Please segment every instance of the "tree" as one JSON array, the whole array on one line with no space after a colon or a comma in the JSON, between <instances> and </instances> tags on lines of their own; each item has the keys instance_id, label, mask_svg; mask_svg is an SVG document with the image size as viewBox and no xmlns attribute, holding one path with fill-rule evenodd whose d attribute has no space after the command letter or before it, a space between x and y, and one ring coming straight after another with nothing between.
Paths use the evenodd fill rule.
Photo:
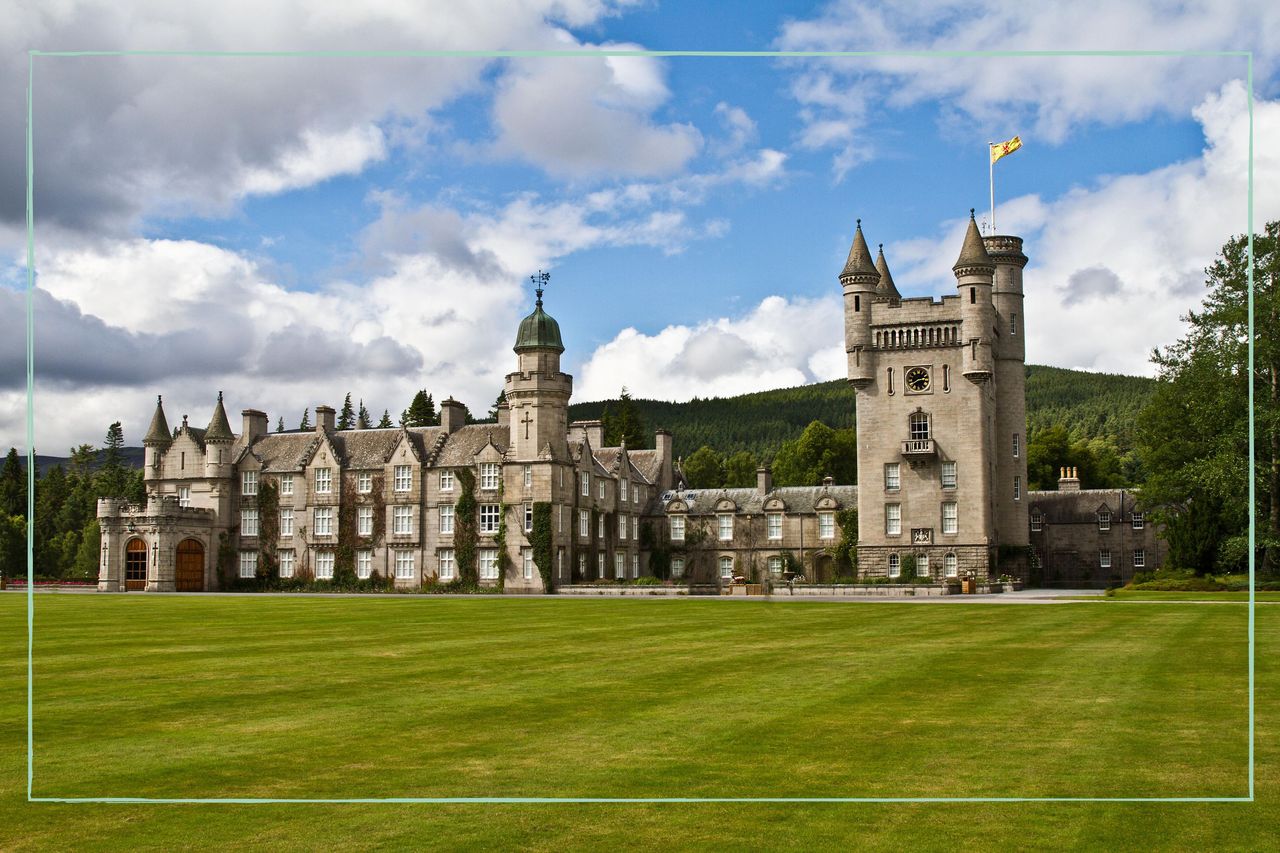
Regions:
<instances>
[{"instance_id":1,"label":"tree","mask_svg":"<svg viewBox=\"0 0 1280 853\"><path fill-rule=\"evenodd\" d=\"M405 426L414 427L424 427L437 425L438 421L433 396L423 389L416 393L410 405L402 417L402 422Z\"/></svg>"},{"instance_id":2,"label":"tree","mask_svg":"<svg viewBox=\"0 0 1280 853\"><path fill-rule=\"evenodd\" d=\"M369 413L361 399L359 403L357 421L356 425L358 429L369 429L371 425L371 419Z\"/></svg>"},{"instance_id":3,"label":"tree","mask_svg":"<svg viewBox=\"0 0 1280 853\"><path fill-rule=\"evenodd\" d=\"M282 416L279 416L276 428L276 433L284 433L285 429L283 418Z\"/></svg>"},{"instance_id":4,"label":"tree","mask_svg":"<svg viewBox=\"0 0 1280 853\"><path fill-rule=\"evenodd\" d=\"M351 430L355 425L355 413L352 404L351 397L351 393L347 392L345 396L344 402L335 425L338 430Z\"/></svg>"},{"instance_id":5,"label":"tree","mask_svg":"<svg viewBox=\"0 0 1280 853\"><path fill-rule=\"evenodd\" d=\"M1151 402L1139 413L1138 450L1148 477L1141 493L1156 519L1165 523L1171 565L1200 572L1242 569L1248 557L1247 532L1250 512L1255 512L1261 571L1272 575L1280 569L1280 235L1280 221L1272 221L1254 239L1254 368L1251 376L1248 369L1248 239L1242 235L1230 238L1205 272L1208 291L1200 309L1186 314L1187 334L1172 345L1152 352L1158 370L1157 387ZM1248 394L1250 381L1254 390L1256 506L1248 502Z\"/></svg>"},{"instance_id":6,"label":"tree","mask_svg":"<svg viewBox=\"0 0 1280 853\"><path fill-rule=\"evenodd\" d=\"M724 460L718 452L708 446L704 445L681 462L681 470L687 484L693 489L710 488L716 488L722 486L724 482Z\"/></svg>"},{"instance_id":7,"label":"tree","mask_svg":"<svg viewBox=\"0 0 1280 853\"><path fill-rule=\"evenodd\" d=\"M124 439L121 423L117 421L109 426L102 455L102 464L97 476L98 488L98 497L124 497L127 479L127 472L123 463L123 455Z\"/></svg>"},{"instance_id":8,"label":"tree","mask_svg":"<svg viewBox=\"0 0 1280 853\"><path fill-rule=\"evenodd\" d=\"M393 424L389 416L389 410L385 409L382 417L378 424L378 428L391 428Z\"/></svg>"},{"instance_id":9,"label":"tree","mask_svg":"<svg viewBox=\"0 0 1280 853\"><path fill-rule=\"evenodd\" d=\"M495 401L488 414L488 420L495 422L497 421L499 409L506 402L505 389L502 389L499 393Z\"/></svg>"},{"instance_id":10,"label":"tree","mask_svg":"<svg viewBox=\"0 0 1280 853\"><path fill-rule=\"evenodd\" d=\"M642 449L646 447L646 429L640 412L625 386L621 390L617 411L613 411L607 403L601 415L605 446L620 446L624 441L629 449Z\"/></svg>"},{"instance_id":11,"label":"tree","mask_svg":"<svg viewBox=\"0 0 1280 853\"><path fill-rule=\"evenodd\" d=\"M737 487L742 488L756 486L757 461L751 452L746 450L741 450L727 458L724 463L724 482L726 487Z\"/></svg>"},{"instance_id":12,"label":"tree","mask_svg":"<svg viewBox=\"0 0 1280 853\"><path fill-rule=\"evenodd\" d=\"M313 428L309 416L309 407L303 410L304 412L299 427L300 430L310 430Z\"/></svg>"},{"instance_id":13,"label":"tree","mask_svg":"<svg viewBox=\"0 0 1280 853\"><path fill-rule=\"evenodd\" d=\"M819 421L812 421L797 440L783 442L772 465L774 481L778 486L809 486L820 485L825 477L830 476L839 484L854 484L857 479L857 454L855 429L851 428L835 430Z\"/></svg>"},{"instance_id":14,"label":"tree","mask_svg":"<svg viewBox=\"0 0 1280 853\"><path fill-rule=\"evenodd\" d=\"M4 516L25 515L27 508L27 477L16 448L11 448L0 471L0 521Z\"/></svg>"},{"instance_id":15,"label":"tree","mask_svg":"<svg viewBox=\"0 0 1280 853\"><path fill-rule=\"evenodd\" d=\"M1076 467L1083 488L1116 488L1129 485L1123 472L1120 455L1111 441L1101 438L1073 438L1064 425L1053 425L1032 433L1027 446L1028 482L1030 489L1056 489L1060 468Z\"/></svg>"}]
</instances>

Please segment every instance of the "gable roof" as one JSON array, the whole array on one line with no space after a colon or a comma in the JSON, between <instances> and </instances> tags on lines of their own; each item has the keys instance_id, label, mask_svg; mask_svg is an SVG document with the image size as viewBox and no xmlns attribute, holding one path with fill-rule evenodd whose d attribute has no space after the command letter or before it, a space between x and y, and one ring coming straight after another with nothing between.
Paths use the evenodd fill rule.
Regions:
<instances>
[{"instance_id":1,"label":"gable roof","mask_svg":"<svg viewBox=\"0 0 1280 853\"><path fill-rule=\"evenodd\" d=\"M762 514L765 500L774 497L780 498L786 505L788 513L815 513L818 502L828 496L838 501L842 509L855 508L857 501L857 485L834 485L827 487L822 486L800 487L779 487L766 494L762 494L755 488L703 489L685 489L666 492L661 497L663 504L678 497L689 507L688 512L693 515L714 513L716 504L721 500L728 499L736 505L738 513Z\"/></svg>"},{"instance_id":2,"label":"gable roof","mask_svg":"<svg viewBox=\"0 0 1280 853\"><path fill-rule=\"evenodd\" d=\"M474 465L474 456L491 442L499 451L506 452L510 432L507 427L496 424L475 424L464 426L449 434L434 460L434 465L452 467Z\"/></svg>"}]
</instances>

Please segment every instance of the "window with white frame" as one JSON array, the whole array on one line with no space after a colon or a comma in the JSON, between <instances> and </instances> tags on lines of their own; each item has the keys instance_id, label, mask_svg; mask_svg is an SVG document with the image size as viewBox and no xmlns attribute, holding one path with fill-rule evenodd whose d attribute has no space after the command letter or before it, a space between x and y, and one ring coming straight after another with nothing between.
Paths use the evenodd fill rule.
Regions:
<instances>
[{"instance_id":1,"label":"window with white frame","mask_svg":"<svg viewBox=\"0 0 1280 853\"><path fill-rule=\"evenodd\" d=\"M1131 515L1132 529L1137 530L1142 530L1145 526L1145 517L1143 512L1134 511Z\"/></svg>"},{"instance_id":2,"label":"window with white frame","mask_svg":"<svg viewBox=\"0 0 1280 853\"><path fill-rule=\"evenodd\" d=\"M412 467L408 465L396 465L393 469L394 492L409 492L412 488Z\"/></svg>"},{"instance_id":3,"label":"window with white frame","mask_svg":"<svg viewBox=\"0 0 1280 853\"><path fill-rule=\"evenodd\" d=\"M414 507L410 506L395 506L393 509L393 535L409 535L413 533L413 513Z\"/></svg>"},{"instance_id":4,"label":"window with white frame","mask_svg":"<svg viewBox=\"0 0 1280 853\"><path fill-rule=\"evenodd\" d=\"M1013 501L1020 501L1021 497L1021 479L1020 475L1015 475L1013 479Z\"/></svg>"},{"instance_id":5,"label":"window with white frame","mask_svg":"<svg viewBox=\"0 0 1280 853\"><path fill-rule=\"evenodd\" d=\"M894 462L884 464L884 471L885 489L888 491L896 491L900 489L900 463Z\"/></svg>"},{"instance_id":6,"label":"window with white frame","mask_svg":"<svg viewBox=\"0 0 1280 853\"><path fill-rule=\"evenodd\" d=\"M292 536L294 532L294 508L284 508L279 511L280 518L279 523L279 533L281 537Z\"/></svg>"},{"instance_id":7,"label":"window with white frame","mask_svg":"<svg viewBox=\"0 0 1280 853\"><path fill-rule=\"evenodd\" d=\"M483 490L497 490L499 485L500 473L500 465L497 463L482 463L480 466L480 488Z\"/></svg>"},{"instance_id":8,"label":"window with white frame","mask_svg":"<svg viewBox=\"0 0 1280 853\"><path fill-rule=\"evenodd\" d=\"M498 578L498 551L495 549L480 549L478 553L479 557L479 577L482 579L495 580Z\"/></svg>"},{"instance_id":9,"label":"window with white frame","mask_svg":"<svg viewBox=\"0 0 1280 853\"><path fill-rule=\"evenodd\" d=\"M684 570L684 557L671 557L671 571L672 577L679 577L683 576Z\"/></svg>"},{"instance_id":10,"label":"window with white frame","mask_svg":"<svg viewBox=\"0 0 1280 853\"><path fill-rule=\"evenodd\" d=\"M585 561L586 557L585 553L578 553L578 570L579 574L585 578Z\"/></svg>"},{"instance_id":11,"label":"window with white frame","mask_svg":"<svg viewBox=\"0 0 1280 853\"><path fill-rule=\"evenodd\" d=\"M531 580L533 576L533 569L534 565L533 558L533 553L531 548L523 548L521 552L522 558L522 572L524 580Z\"/></svg>"},{"instance_id":12,"label":"window with white frame","mask_svg":"<svg viewBox=\"0 0 1280 853\"><path fill-rule=\"evenodd\" d=\"M533 528L533 503L526 503L522 505L524 510L523 516L524 520L524 532L531 532Z\"/></svg>"},{"instance_id":13,"label":"window with white frame","mask_svg":"<svg viewBox=\"0 0 1280 853\"><path fill-rule=\"evenodd\" d=\"M496 533L499 528L501 508L499 504L482 504L480 507L480 515L479 532L483 534L489 534Z\"/></svg>"},{"instance_id":14,"label":"window with white frame","mask_svg":"<svg viewBox=\"0 0 1280 853\"><path fill-rule=\"evenodd\" d=\"M1015 337L1018 333L1017 318L1017 313L1010 313L1010 335Z\"/></svg>"},{"instance_id":15,"label":"window with white frame","mask_svg":"<svg viewBox=\"0 0 1280 853\"><path fill-rule=\"evenodd\" d=\"M618 535L620 540L625 540L627 533L627 518L625 515L619 514L618 518L619 526L619 531Z\"/></svg>"},{"instance_id":16,"label":"window with white frame","mask_svg":"<svg viewBox=\"0 0 1280 853\"><path fill-rule=\"evenodd\" d=\"M589 497L590 493L590 475L584 472L585 473L580 473L580 492L582 496Z\"/></svg>"},{"instance_id":17,"label":"window with white frame","mask_svg":"<svg viewBox=\"0 0 1280 853\"><path fill-rule=\"evenodd\" d=\"M318 468L314 470L315 480L315 492L318 494L327 494L332 492L331 468Z\"/></svg>"},{"instance_id":18,"label":"window with white frame","mask_svg":"<svg viewBox=\"0 0 1280 853\"><path fill-rule=\"evenodd\" d=\"M451 549L442 549L437 553L438 561L438 575L441 580L450 580L454 578L456 569L454 551Z\"/></svg>"},{"instance_id":19,"label":"window with white frame","mask_svg":"<svg viewBox=\"0 0 1280 853\"><path fill-rule=\"evenodd\" d=\"M631 538L634 540L638 540L638 516L631 516Z\"/></svg>"},{"instance_id":20,"label":"window with white frame","mask_svg":"<svg viewBox=\"0 0 1280 853\"><path fill-rule=\"evenodd\" d=\"M931 577L929 561L929 555L925 554L917 555L916 566L916 575L922 578L927 578Z\"/></svg>"},{"instance_id":21,"label":"window with white frame","mask_svg":"<svg viewBox=\"0 0 1280 853\"><path fill-rule=\"evenodd\" d=\"M601 539L605 536L605 513L602 511L597 514L597 537Z\"/></svg>"},{"instance_id":22,"label":"window with white frame","mask_svg":"<svg viewBox=\"0 0 1280 853\"><path fill-rule=\"evenodd\" d=\"M294 474L283 474L280 478L280 493L283 495L294 495Z\"/></svg>"},{"instance_id":23,"label":"window with white frame","mask_svg":"<svg viewBox=\"0 0 1280 853\"><path fill-rule=\"evenodd\" d=\"M410 580L414 578L415 560L415 551L405 549L395 550L394 557L394 568L396 580Z\"/></svg>"},{"instance_id":24,"label":"window with white frame","mask_svg":"<svg viewBox=\"0 0 1280 853\"><path fill-rule=\"evenodd\" d=\"M1145 568L1145 549L1137 549L1133 551L1133 568L1138 569Z\"/></svg>"},{"instance_id":25,"label":"window with white frame","mask_svg":"<svg viewBox=\"0 0 1280 853\"><path fill-rule=\"evenodd\" d=\"M526 489L530 488L532 485L532 466L527 464L523 466L523 484Z\"/></svg>"},{"instance_id":26,"label":"window with white frame","mask_svg":"<svg viewBox=\"0 0 1280 853\"><path fill-rule=\"evenodd\" d=\"M1100 568L1106 569L1111 567L1111 553L1109 549L1101 549L1099 552L1099 564Z\"/></svg>"},{"instance_id":27,"label":"window with white frame","mask_svg":"<svg viewBox=\"0 0 1280 853\"><path fill-rule=\"evenodd\" d=\"M944 568L946 577L958 577L958 561L956 553L947 553L944 558Z\"/></svg>"},{"instance_id":28,"label":"window with white frame","mask_svg":"<svg viewBox=\"0 0 1280 853\"><path fill-rule=\"evenodd\" d=\"M958 531L958 503L953 501L942 502L941 525L943 534L956 534Z\"/></svg>"},{"instance_id":29,"label":"window with white frame","mask_svg":"<svg viewBox=\"0 0 1280 853\"><path fill-rule=\"evenodd\" d=\"M366 507L362 506L357 508L357 534L360 536L371 536L373 532L373 507Z\"/></svg>"},{"instance_id":30,"label":"window with white frame","mask_svg":"<svg viewBox=\"0 0 1280 853\"><path fill-rule=\"evenodd\" d=\"M896 503L885 504L885 529L886 535L900 535L902 530L901 525L901 505Z\"/></svg>"},{"instance_id":31,"label":"window with white frame","mask_svg":"<svg viewBox=\"0 0 1280 853\"><path fill-rule=\"evenodd\" d=\"M567 507L563 505L558 506L557 521L557 527L556 532L561 533L565 532Z\"/></svg>"},{"instance_id":32,"label":"window with white frame","mask_svg":"<svg viewBox=\"0 0 1280 853\"><path fill-rule=\"evenodd\" d=\"M444 504L439 506L439 532L442 534L452 534L454 531L454 505Z\"/></svg>"},{"instance_id":33,"label":"window with white frame","mask_svg":"<svg viewBox=\"0 0 1280 853\"><path fill-rule=\"evenodd\" d=\"M580 510L579 521L579 534L581 538L588 538L590 533L590 511L585 510Z\"/></svg>"},{"instance_id":34,"label":"window with white frame","mask_svg":"<svg viewBox=\"0 0 1280 853\"><path fill-rule=\"evenodd\" d=\"M783 565L783 559L779 556L772 556L768 558L768 569L771 576L781 576Z\"/></svg>"},{"instance_id":35,"label":"window with white frame","mask_svg":"<svg viewBox=\"0 0 1280 853\"><path fill-rule=\"evenodd\" d=\"M239 555L239 577L243 579L247 579L255 577L257 569L258 559L258 553L255 551L241 551Z\"/></svg>"},{"instance_id":36,"label":"window with white frame","mask_svg":"<svg viewBox=\"0 0 1280 853\"><path fill-rule=\"evenodd\" d=\"M625 554L622 552L615 552L615 577L621 579L625 577Z\"/></svg>"},{"instance_id":37,"label":"window with white frame","mask_svg":"<svg viewBox=\"0 0 1280 853\"><path fill-rule=\"evenodd\" d=\"M633 488L632 497L633 503L638 504L644 500L645 491L643 486L638 485Z\"/></svg>"},{"instance_id":38,"label":"window with white frame","mask_svg":"<svg viewBox=\"0 0 1280 853\"><path fill-rule=\"evenodd\" d=\"M1030 528L1032 532L1040 532L1043 528L1043 514L1038 510L1034 510L1030 515Z\"/></svg>"},{"instance_id":39,"label":"window with white frame","mask_svg":"<svg viewBox=\"0 0 1280 853\"><path fill-rule=\"evenodd\" d=\"M606 479L600 478L598 481L598 498L604 501L607 497L607 487L608 483Z\"/></svg>"},{"instance_id":40,"label":"window with white frame","mask_svg":"<svg viewBox=\"0 0 1280 853\"><path fill-rule=\"evenodd\" d=\"M361 472L357 474L357 491L362 494L367 494L372 492L372 472ZM408 466L399 466L403 468Z\"/></svg>"},{"instance_id":41,"label":"window with white frame","mask_svg":"<svg viewBox=\"0 0 1280 853\"><path fill-rule=\"evenodd\" d=\"M557 577L563 577L563 566L564 548L559 548L556 553L556 565L555 569Z\"/></svg>"},{"instance_id":42,"label":"window with white frame","mask_svg":"<svg viewBox=\"0 0 1280 853\"><path fill-rule=\"evenodd\" d=\"M680 515L674 515L669 518L670 532L670 537L672 541L683 541L685 538L686 520L684 516Z\"/></svg>"},{"instance_id":43,"label":"window with white frame","mask_svg":"<svg viewBox=\"0 0 1280 853\"><path fill-rule=\"evenodd\" d=\"M356 552L356 571L358 579L367 579L371 577L372 570L373 554L372 550L362 549Z\"/></svg>"},{"instance_id":44,"label":"window with white frame","mask_svg":"<svg viewBox=\"0 0 1280 853\"><path fill-rule=\"evenodd\" d=\"M780 540L782 537L782 513L768 513L766 516L766 531L767 539L774 540Z\"/></svg>"},{"instance_id":45,"label":"window with white frame","mask_svg":"<svg viewBox=\"0 0 1280 853\"><path fill-rule=\"evenodd\" d=\"M439 475L439 487L440 491L447 492L454 490L455 477L453 471L441 471Z\"/></svg>"},{"instance_id":46,"label":"window with white frame","mask_svg":"<svg viewBox=\"0 0 1280 853\"><path fill-rule=\"evenodd\" d=\"M734 562L732 557L728 556L721 556L719 560L720 578L727 580L733 579Z\"/></svg>"},{"instance_id":47,"label":"window with white frame","mask_svg":"<svg viewBox=\"0 0 1280 853\"><path fill-rule=\"evenodd\" d=\"M899 554L893 553L888 555L888 577L898 577L901 573L901 563Z\"/></svg>"},{"instance_id":48,"label":"window with white frame","mask_svg":"<svg viewBox=\"0 0 1280 853\"><path fill-rule=\"evenodd\" d=\"M242 495L256 495L258 492L258 472L254 471L242 471Z\"/></svg>"},{"instance_id":49,"label":"window with white frame","mask_svg":"<svg viewBox=\"0 0 1280 853\"><path fill-rule=\"evenodd\" d=\"M258 510L254 508L252 509L242 509L240 514L241 516L241 535L246 536L258 536L259 520Z\"/></svg>"},{"instance_id":50,"label":"window with white frame","mask_svg":"<svg viewBox=\"0 0 1280 853\"><path fill-rule=\"evenodd\" d=\"M1012 454L1014 459L1019 458L1020 454L1020 434L1014 433L1012 437Z\"/></svg>"},{"instance_id":51,"label":"window with white frame","mask_svg":"<svg viewBox=\"0 0 1280 853\"><path fill-rule=\"evenodd\" d=\"M318 536L328 536L333 534L332 524L333 516L333 511L332 507L318 507L314 509L313 520L313 533Z\"/></svg>"},{"instance_id":52,"label":"window with white frame","mask_svg":"<svg viewBox=\"0 0 1280 853\"><path fill-rule=\"evenodd\" d=\"M629 485L627 480L625 478L619 481L619 499L622 503L628 500L628 489Z\"/></svg>"},{"instance_id":53,"label":"window with white frame","mask_svg":"<svg viewBox=\"0 0 1280 853\"><path fill-rule=\"evenodd\" d=\"M290 578L294 576L295 558L295 552L291 549L286 549L277 551L277 557L279 564L279 574L281 578Z\"/></svg>"},{"instance_id":54,"label":"window with white frame","mask_svg":"<svg viewBox=\"0 0 1280 853\"><path fill-rule=\"evenodd\" d=\"M718 537L720 541L730 541L733 539L734 519L734 515L725 513L718 515Z\"/></svg>"},{"instance_id":55,"label":"window with white frame","mask_svg":"<svg viewBox=\"0 0 1280 853\"><path fill-rule=\"evenodd\" d=\"M957 487L957 463L953 461L944 461L941 465L941 484L943 489L953 489Z\"/></svg>"},{"instance_id":56,"label":"window with white frame","mask_svg":"<svg viewBox=\"0 0 1280 853\"><path fill-rule=\"evenodd\" d=\"M1107 510L1098 511L1097 517L1098 521L1098 530L1101 532L1105 532L1110 530L1111 522L1111 513Z\"/></svg>"},{"instance_id":57,"label":"window with white frame","mask_svg":"<svg viewBox=\"0 0 1280 853\"><path fill-rule=\"evenodd\" d=\"M912 440L926 440L930 438L930 428L928 415L922 412L914 412L909 417L909 438Z\"/></svg>"},{"instance_id":58,"label":"window with white frame","mask_svg":"<svg viewBox=\"0 0 1280 853\"><path fill-rule=\"evenodd\" d=\"M639 565L638 564L639 559L638 554L632 554L632 578L638 578Z\"/></svg>"},{"instance_id":59,"label":"window with white frame","mask_svg":"<svg viewBox=\"0 0 1280 853\"><path fill-rule=\"evenodd\" d=\"M183 486L178 488L179 507L190 507L190 487Z\"/></svg>"},{"instance_id":60,"label":"window with white frame","mask_svg":"<svg viewBox=\"0 0 1280 853\"><path fill-rule=\"evenodd\" d=\"M597 570L599 578L604 579L606 567L605 562L605 551L598 551Z\"/></svg>"},{"instance_id":61,"label":"window with white frame","mask_svg":"<svg viewBox=\"0 0 1280 853\"><path fill-rule=\"evenodd\" d=\"M315 561L315 571L314 575L316 579L333 579L335 557L334 552L329 551L316 552Z\"/></svg>"},{"instance_id":62,"label":"window with white frame","mask_svg":"<svg viewBox=\"0 0 1280 853\"><path fill-rule=\"evenodd\" d=\"M819 539L824 539L829 540L835 538L835 525L834 512L818 512L818 517Z\"/></svg>"}]
</instances>

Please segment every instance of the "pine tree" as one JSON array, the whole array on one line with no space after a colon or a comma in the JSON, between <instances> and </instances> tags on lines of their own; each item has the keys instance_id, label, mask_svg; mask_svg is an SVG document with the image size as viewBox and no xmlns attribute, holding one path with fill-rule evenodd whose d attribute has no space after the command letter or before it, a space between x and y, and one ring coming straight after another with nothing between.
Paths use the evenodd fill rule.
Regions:
<instances>
[{"instance_id":1,"label":"pine tree","mask_svg":"<svg viewBox=\"0 0 1280 853\"><path fill-rule=\"evenodd\" d=\"M350 391L345 396L343 405L337 420L336 427L339 430L351 430L355 425L355 413L352 404Z\"/></svg>"},{"instance_id":2,"label":"pine tree","mask_svg":"<svg viewBox=\"0 0 1280 853\"><path fill-rule=\"evenodd\" d=\"M102 464L97 476L98 492L101 497L123 497L126 485L126 473L123 462L124 437L121 423L117 421L109 426L102 455Z\"/></svg>"},{"instance_id":3,"label":"pine tree","mask_svg":"<svg viewBox=\"0 0 1280 853\"><path fill-rule=\"evenodd\" d=\"M21 515L25 516L27 508L27 478L22 466L16 448L11 448L0 471L0 517Z\"/></svg>"},{"instance_id":4,"label":"pine tree","mask_svg":"<svg viewBox=\"0 0 1280 853\"><path fill-rule=\"evenodd\" d=\"M431 394L424 389L416 393L409 407L403 415L403 424L410 427L426 427L438 424L434 401Z\"/></svg>"},{"instance_id":5,"label":"pine tree","mask_svg":"<svg viewBox=\"0 0 1280 853\"><path fill-rule=\"evenodd\" d=\"M624 442L629 449L641 449L645 447L645 427L639 411L625 386L621 390L618 408L615 413L607 404L601 417L604 434L604 442L606 446L618 446Z\"/></svg>"},{"instance_id":6,"label":"pine tree","mask_svg":"<svg viewBox=\"0 0 1280 853\"><path fill-rule=\"evenodd\" d=\"M284 421L282 416L279 416L276 428L276 433L281 433L285 431Z\"/></svg>"},{"instance_id":7,"label":"pine tree","mask_svg":"<svg viewBox=\"0 0 1280 853\"><path fill-rule=\"evenodd\" d=\"M378 428L391 428L393 425L389 415L389 410L385 409L382 417L378 424Z\"/></svg>"},{"instance_id":8,"label":"pine tree","mask_svg":"<svg viewBox=\"0 0 1280 853\"><path fill-rule=\"evenodd\" d=\"M500 391L488 415L488 420L497 422L499 407L506 402L505 389Z\"/></svg>"},{"instance_id":9,"label":"pine tree","mask_svg":"<svg viewBox=\"0 0 1280 853\"><path fill-rule=\"evenodd\" d=\"M369 413L361 399L359 403L357 420L356 425L358 429L369 429L371 425L371 421Z\"/></svg>"},{"instance_id":10,"label":"pine tree","mask_svg":"<svg viewBox=\"0 0 1280 853\"><path fill-rule=\"evenodd\" d=\"M305 409L299 428L301 430L310 430L313 428L309 416L309 407Z\"/></svg>"}]
</instances>

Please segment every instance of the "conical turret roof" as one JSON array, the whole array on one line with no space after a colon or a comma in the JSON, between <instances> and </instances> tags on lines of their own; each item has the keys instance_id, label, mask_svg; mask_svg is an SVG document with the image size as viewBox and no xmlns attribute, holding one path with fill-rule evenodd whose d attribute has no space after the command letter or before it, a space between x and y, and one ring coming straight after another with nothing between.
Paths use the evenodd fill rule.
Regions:
<instances>
[{"instance_id":1,"label":"conical turret roof","mask_svg":"<svg viewBox=\"0 0 1280 853\"><path fill-rule=\"evenodd\" d=\"M222 440L229 441L234 440L223 404L223 394L219 391L217 402L209 425L205 432L204 438L206 442Z\"/></svg>"},{"instance_id":2,"label":"conical turret roof","mask_svg":"<svg viewBox=\"0 0 1280 853\"><path fill-rule=\"evenodd\" d=\"M958 272L964 268L983 267L994 270L995 266L988 253L974 218L974 210L970 209L971 217L966 232L960 255L952 270Z\"/></svg>"},{"instance_id":3,"label":"conical turret roof","mask_svg":"<svg viewBox=\"0 0 1280 853\"><path fill-rule=\"evenodd\" d=\"M558 322L543 310L542 291L540 287L537 291L537 298L535 310L521 321L514 350L518 353L526 349L552 349L561 354L564 350Z\"/></svg>"},{"instance_id":4,"label":"conical turret roof","mask_svg":"<svg viewBox=\"0 0 1280 853\"><path fill-rule=\"evenodd\" d=\"M900 294L895 285L886 262L883 250L883 244L880 244L875 266L880 278L877 290L878 295L894 299L901 299Z\"/></svg>"},{"instance_id":5,"label":"conical turret roof","mask_svg":"<svg viewBox=\"0 0 1280 853\"><path fill-rule=\"evenodd\" d=\"M879 276L871 259L870 253L858 219L853 242L850 249L846 263L840 274L840 279L852 278L857 281L875 283Z\"/></svg>"},{"instance_id":6,"label":"conical turret roof","mask_svg":"<svg viewBox=\"0 0 1280 853\"><path fill-rule=\"evenodd\" d=\"M162 406L162 398L158 394L156 408L148 430L143 440L144 444L151 443L169 444L172 438Z\"/></svg>"}]
</instances>

